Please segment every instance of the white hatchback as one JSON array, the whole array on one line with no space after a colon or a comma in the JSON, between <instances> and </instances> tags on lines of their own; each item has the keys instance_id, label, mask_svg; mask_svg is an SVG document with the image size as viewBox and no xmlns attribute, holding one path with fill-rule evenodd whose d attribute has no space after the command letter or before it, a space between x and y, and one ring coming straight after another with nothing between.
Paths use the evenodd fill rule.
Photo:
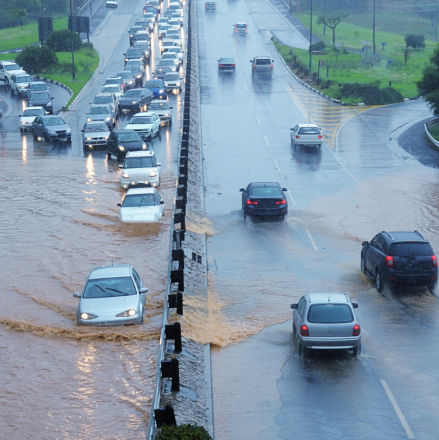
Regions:
<instances>
[{"instance_id":1,"label":"white hatchback","mask_svg":"<svg viewBox=\"0 0 439 440\"><path fill-rule=\"evenodd\" d=\"M111 84L109 85L104 85L101 90L100 93L111 93L115 95L117 100L119 100L122 96L124 93L122 86L123 85L117 84Z\"/></svg>"},{"instance_id":2,"label":"white hatchback","mask_svg":"<svg viewBox=\"0 0 439 440\"><path fill-rule=\"evenodd\" d=\"M126 189L138 186L149 185L153 187L159 187L161 181L160 177L161 163L158 163L154 151L131 151L133 152L127 152L123 164L118 165L121 170L120 183L121 188Z\"/></svg>"},{"instance_id":3,"label":"white hatchback","mask_svg":"<svg viewBox=\"0 0 439 440\"><path fill-rule=\"evenodd\" d=\"M26 131L28 130L32 130L32 123L37 116L42 116L46 114L46 112L43 107L37 106L35 107L29 107L25 109L22 115L20 115L20 132Z\"/></svg>"},{"instance_id":4,"label":"white hatchback","mask_svg":"<svg viewBox=\"0 0 439 440\"><path fill-rule=\"evenodd\" d=\"M130 119L128 123L124 128L133 130L139 133L139 134L144 140L148 138L151 140L157 135L160 137L160 120L156 113L152 112L142 112L136 114Z\"/></svg>"},{"instance_id":5,"label":"white hatchback","mask_svg":"<svg viewBox=\"0 0 439 440\"><path fill-rule=\"evenodd\" d=\"M164 202L156 188L134 188L128 190L122 204L117 204L121 206L120 215L121 221L125 223L153 223L158 222L163 215L164 211Z\"/></svg>"}]
</instances>

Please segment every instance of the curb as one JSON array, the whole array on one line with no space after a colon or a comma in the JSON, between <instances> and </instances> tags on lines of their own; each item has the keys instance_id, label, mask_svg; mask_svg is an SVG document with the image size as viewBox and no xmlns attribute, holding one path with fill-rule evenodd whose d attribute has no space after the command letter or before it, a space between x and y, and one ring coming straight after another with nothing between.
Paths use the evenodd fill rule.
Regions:
<instances>
[{"instance_id":1,"label":"curb","mask_svg":"<svg viewBox=\"0 0 439 440\"><path fill-rule=\"evenodd\" d=\"M44 81L60 86L60 87L65 89L70 93L70 97L62 107L61 112L65 107L65 106L70 99L73 94L73 92L69 87L64 84L59 82L45 77L39 76L35 76L35 79Z\"/></svg>"},{"instance_id":2,"label":"curb","mask_svg":"<svg viewBox=\"0 0 439 440\"><path fill-rule=\"evenodd\" d=\"M438 118L434 118L434 119L430 121L425 124L424 125L425 132L430 141L437 147L439 148L439 142L430 134L429 127L431 125L436 125L438 122Z\"/></svg>"}]
</instances>

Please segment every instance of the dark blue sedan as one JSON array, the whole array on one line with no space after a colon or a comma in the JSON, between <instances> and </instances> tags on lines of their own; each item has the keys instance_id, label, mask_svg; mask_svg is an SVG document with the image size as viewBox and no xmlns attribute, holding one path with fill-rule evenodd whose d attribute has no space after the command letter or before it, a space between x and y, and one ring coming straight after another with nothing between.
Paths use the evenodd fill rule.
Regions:
<instances>
[{"instance_id":1,"label":"dark blue sedan","mask_svg":"<svg viewBox=\"0 0 439 440\"><path fill-rule=\"evenodd\" d=\"M155 99L166 99L167 97L167 91L162 79L151 79L145 83L145 88L148 88L153 94Z\"/></svg>"}]
</instances>

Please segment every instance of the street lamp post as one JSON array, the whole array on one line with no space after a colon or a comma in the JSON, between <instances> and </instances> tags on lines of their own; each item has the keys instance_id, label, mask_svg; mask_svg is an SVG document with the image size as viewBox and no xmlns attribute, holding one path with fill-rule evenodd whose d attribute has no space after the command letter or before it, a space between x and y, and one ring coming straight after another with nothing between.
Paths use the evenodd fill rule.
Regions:
<instances>
[{"instance_id":1,"label":"street lamp post","mask_svg":"<svg viewBox=\"0 0 439 440\"><path fill-rule=\"evenodd\" d=\"M70 10L71 30L71 43L72 63L72 79L75 80L75 74L74 55L74 48L73 29L73 9L72 0L70 0Z\"/></svg>"},{"instance_id":2,"label":"street lamp post","mask_svg":"<svg viewBox=\"0 0 439 440\"><path fill-rule=\"evenodd\" d=\"M310 37L309 56L309 69L313 68L312 67L311 47L312 43L312 26L313 8L313 0L311 0L311 4L310 23Z\"/></svg>"},{"instance_id":3,"label":"street lamp post","mask_svg":"<svg viewBox=\"0 0 439 440\"><path fill-rule=\"evenodd\" d=\"M373 5L373 53L375 56L376 50L375 40L375 36L376 30L375 32L376 24L375 18L376 4L376 0L374 0Z\"/></svg>"}]
</instances>

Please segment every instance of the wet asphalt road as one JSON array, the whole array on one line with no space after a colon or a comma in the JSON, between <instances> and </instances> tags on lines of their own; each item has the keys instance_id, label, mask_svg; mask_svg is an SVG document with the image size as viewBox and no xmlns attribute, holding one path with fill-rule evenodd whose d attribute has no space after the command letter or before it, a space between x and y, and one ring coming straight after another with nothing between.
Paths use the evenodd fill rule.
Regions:
<instances>
[{"instance_id":1,"label":"wet asphalt road","mask_svg":"<svg viewBox=\"0 0 439 440\"><path fill-rule=\"evenodd\" d=\"M335 117L340 108L306 92L288 74L264 37L264 30L277 30L275 12L262 0L218 2L216 14L203 11L203 2L198 0L198 21L206 213L212 223L208 249L210 296L215 299L216 306L211 329L211 340L227 347L212 349L212 362L215 438L220 439L400 439L407 438L432 439L438 428L438 378L436 346L438 299L423 289L386 291L380 295L359 270L361 242L370 239L380 230L420 230L437 251L439 247L437 197L439 186L435 168L422 166L426 146L419 141L422 134L412 134L432 113L421 100L380 108L356 108L338 120L337 131L330 132L328 119ZM322 353L301 359L292 338L290 305L307 292L347 292L359 303L358 316L362 325L363 353L358 361L349 353ZM284 221L243 219L239 189L252 181L277 181L288 189L289 214ZM326 145L317 151L290 147L289 128L309 120L321 122L325 132ZM275 60L273 77L252 77L249 60L256 55L269 55ZM237 66L236 74L218 74L216 60L221 56L234 56ZM232 25L238 21L250 23L249 33L244 36L234 35ZM438 153L430 150L427 162L438 163Z\"/></svg>"}]
</instances>

